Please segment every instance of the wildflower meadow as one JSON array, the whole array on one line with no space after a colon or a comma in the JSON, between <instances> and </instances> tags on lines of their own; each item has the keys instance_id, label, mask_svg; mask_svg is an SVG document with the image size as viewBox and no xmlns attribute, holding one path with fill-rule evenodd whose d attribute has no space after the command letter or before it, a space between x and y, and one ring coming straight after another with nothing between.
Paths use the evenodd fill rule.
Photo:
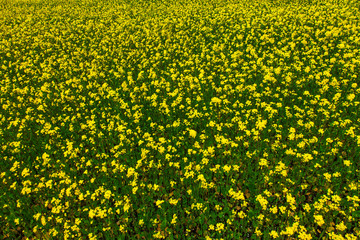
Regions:
<instances>
[{"instance_id":1,"label":"wildflower meadow","mask_svg":"<svg viewBox=\"0 0 360 240\"><path fill-rule=\"evenodd\" d=\"M360 6L357 0L167 0L0 0L0 239L12 240L55 239L219 239L301 239L360 240Z\"/></svg>"}]
</instances>

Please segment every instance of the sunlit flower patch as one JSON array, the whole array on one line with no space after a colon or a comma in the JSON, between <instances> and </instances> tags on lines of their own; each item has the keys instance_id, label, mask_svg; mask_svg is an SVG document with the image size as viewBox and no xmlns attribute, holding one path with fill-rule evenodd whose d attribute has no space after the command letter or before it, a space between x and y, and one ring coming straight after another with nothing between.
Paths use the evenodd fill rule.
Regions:
<instances>
[{"instance_id":1,"label":"sunlit flower patch","mask_svg":"<svg viewBox=\"0 0 360 240\"><path fill-rule=\"evenodd\" d=\"M0 175L0 239L312 239L356 240L360 235L360 167L359 85L360 75L360 40L359 7L356 1L253 1L207 0L200 2L183 0L161 3L156 1L84 0L75 1L31 0L3 1L0 11Z\"/></svg>"}]
</instances>

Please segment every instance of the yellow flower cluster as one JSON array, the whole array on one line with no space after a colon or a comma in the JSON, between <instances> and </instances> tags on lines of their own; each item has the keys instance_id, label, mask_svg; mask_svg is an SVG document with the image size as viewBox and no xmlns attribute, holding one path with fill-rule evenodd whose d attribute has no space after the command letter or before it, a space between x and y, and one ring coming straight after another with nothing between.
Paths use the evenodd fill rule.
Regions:
<instances>
[{"instance_id":1,"label":"yellow flower cluster","mask_svg":"<svg viewBox=\"0 0 360 240\"><path fill-rule=\"evenodd\" d=\"M0 177L1 184L0 211L0 231L6 239L75 239L150 238L241 239L251 235L266 239L358 239L360 235L359 162L360 135L359 121L360 31L359 10L354 0L338 1L326 0L305 5L300 1L257 1L207 0L199 2L186 0L154 1L96 1L15 0L2 2L0 13Z\"/></svg>"}]
</instances>

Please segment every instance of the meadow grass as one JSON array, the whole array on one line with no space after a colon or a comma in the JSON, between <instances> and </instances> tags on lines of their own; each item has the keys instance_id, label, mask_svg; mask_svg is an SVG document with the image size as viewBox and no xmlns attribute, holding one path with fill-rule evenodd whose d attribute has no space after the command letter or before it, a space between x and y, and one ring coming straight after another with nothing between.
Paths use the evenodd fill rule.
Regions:
<instances>
[{"instance_id":1,"label":"meadow grass","mask_svg":"<svg viewBox=\"0 0 360 240\"><path fill-rule=\"evenodd\" d=\"M357 1L232 1L228 0L174 1L17 0L3 1L0 5L0 231L1 239L272 239L313 239L356 240L360 237L359 180L360 138L359 116L360 42L359 7Z\"/></svg>"}]
</instances>

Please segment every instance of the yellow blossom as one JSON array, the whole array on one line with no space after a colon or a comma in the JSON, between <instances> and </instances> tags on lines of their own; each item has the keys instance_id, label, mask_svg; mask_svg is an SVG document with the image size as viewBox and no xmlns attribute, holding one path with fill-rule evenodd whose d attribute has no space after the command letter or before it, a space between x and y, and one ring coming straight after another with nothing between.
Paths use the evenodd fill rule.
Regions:
<instances>
[{"instance_id":1,"label":"yellow blossom","mask_svg":"<svg viewBox=\"0 0 360 240\"><path fill-rule=\"evenodd\" d=\"M314 215L315 221L319 226L322 226L325 222L322 216L323 215Z\"/></svg>"},{"instance_id":2,"label":"yellow blossom","mask_svg":"<svg viewBox=\"0 0 360 240\"><path fill-rule=\"evenodd\" d=\"M300 240L312 240L312 238L311 234L308 234L304 232L300 232L298 236Z\"/></svg>"},{"instance_id":3,"label":"yellow blossom","mask_svg":"<svg viewBox=\"0 0 360 240\"><path fill-rule=\"evenodd\" d=\"M161 204L165 201L163 200L157 200L156 203L156 207L157 205L160 209L161 208Z\"/></svg>"},{"instance_id":4,"label":"yellow blossom","mask_svg":"<svg viewBox=\"0 0 360 240\"><path fill-rule=\"evenodd\" d=\"M279 236L277 232L273 230L270 232L270 236L274 239L278 238Z\"/></svg>"},{"instance_id":5,"label":"yellow blossom","mask_svg":"<svg viewBox=\"0 0 360 240\"><path fill-rule=\"evenodd\" d=\"M336 225L336 229L340 231L344 231L346 228L347 230L347 228L344 223L343 220L341 223Z\"/></svg>"},{"instance_id":6,"label":"yellow blossom","mask_svg":"<svg viewBox=\"0 0 360 240\"><path fill-rule=\"evenodd\" d=\"M176 224L177 217L176 214L173 214L173 218L172 219L171 224Z\"/></svg>"},{"instance_id":7,"label":"yellow blossom","mask_svg":"<svg viewBox=\"0 0 360 240\"><path fill-rule=\"evenodd\" d=\"M264 234L257 228L259 227L256 227L255 232L255 234L259 237Z\"/></svg>"},{"instance_id":8,"label":"yellow blossom","mask_svg":"<svg viewBox=\"0 0 360 240\"><path fill-rule=\"evenodd\" d=\"M217 223L216 226L216 231L221 232L223 230L224 230L225 225L222 223Z\"/></svg>"},{"instance_id":9,"label":"yellow blossom","mask_svg":"<svg viewBox=\"0 0 360 240\"><path fill-rule=\"evenodd\" d=\"M197 134L198 133L194 130L189 129L191 130L189 130L189 135L193 138L195 138Z\"/></svg>"}]
</instances>

